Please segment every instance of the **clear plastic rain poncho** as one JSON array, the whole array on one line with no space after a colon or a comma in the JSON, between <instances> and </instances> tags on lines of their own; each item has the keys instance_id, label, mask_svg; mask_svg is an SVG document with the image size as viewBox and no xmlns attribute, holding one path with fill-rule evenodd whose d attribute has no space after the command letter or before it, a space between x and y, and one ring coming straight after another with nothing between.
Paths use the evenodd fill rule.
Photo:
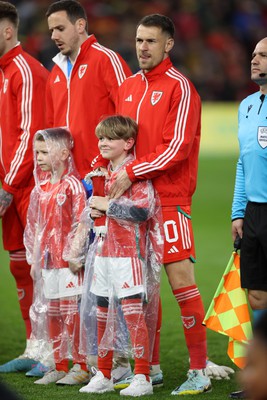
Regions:
<instances>
[{"instance_id":1,"label":"clear plastic rain poncho","mask_svg":"<svg viewBox=\"0 0 267 400\"><path fill-rule=\"evenodd\" d=\"M39 354L35 355L36 359L44 360L52 355L55 362L59 362L63 359L72 357L79 361L78 349L79 341L79 325L78 302L81 298L83 279L83 267L76 274L70 270L68 262L63 259L63 254L67 247L69 258L75 259L76 255L71 253L70 243L73 242L78 226L80 231L80 238L83 234L81 244L86 247L86 235L87 229L81 220L81 216L86 204L85 192L76 171L71 153L73 142L69 131L65 128L55 128L38 131L35 135L33 142L34 150L34 170L35 186L31 194L24 237L27 259L32 268L34 275L34 297L30 312L32 328L32 339L37 339ZM80 266L84 262L80 256ZM81 252L86 252L84 247Z\"/></svg>"},{"instance_id":2,"label":"clear plastic rain poncho","mask_svg":"<svg viewBox=\"0 0 267 400\"><path fill-rule=\"evenodd\" d=\"M144 351L139 343L138 335L142 335L140 328L142 319L145 315L145 322L148 330L149 348L145 350L151 357L154 341L158 314L160 278L163 250L163 237L161 215L158 198L150 181L135 182L119 199L110 200L104 223L105 228L96 221L95 238L93 243L90 247L85 267L85 278L81 306L81 338L80 349L81 353L89 355L104 354L111 349L121 356L138 356L138 352ZM122 164L114 172L109 168L104 190L107 195L117 173L133 160L133 156L129 155ZM134 325L130 326L129 318L134 317ZM93 196L95 196L94 187L94 178L93 183ZM99 331L101 324L102 328L101 335ZM98 183L97 188L102 187Z\"/></svg>"}]
</instances>

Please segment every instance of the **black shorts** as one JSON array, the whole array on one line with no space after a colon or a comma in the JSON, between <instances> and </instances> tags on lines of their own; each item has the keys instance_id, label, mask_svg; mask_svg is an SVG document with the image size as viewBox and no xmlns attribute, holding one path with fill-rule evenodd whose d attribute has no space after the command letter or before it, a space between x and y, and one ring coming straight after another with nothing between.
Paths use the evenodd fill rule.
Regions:
<instances>
[{"instance_id":1,"label":"black shorts","mask_svg":"<svg viewBox=\"0 0 267 400\"><path fill-rule=\"evenodd\" d=\"M258 203L248 202L246 210L244 220L242 244L241 245L240 270L241 272L241 286L246 289L267 291L267 203Z\"/></svg>"}]
</instances>

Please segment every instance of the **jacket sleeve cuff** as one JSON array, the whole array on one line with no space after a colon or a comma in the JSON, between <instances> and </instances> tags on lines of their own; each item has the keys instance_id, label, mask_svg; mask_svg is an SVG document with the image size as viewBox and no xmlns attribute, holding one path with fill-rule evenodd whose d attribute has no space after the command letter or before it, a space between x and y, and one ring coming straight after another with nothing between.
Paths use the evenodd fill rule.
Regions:
<instances>
[{"instance_id":1,"label":"jacket sleeve cuff","mask_svg":"<svg viewBox=\"0 0 267 400\"><path fill-rule=\"evenodd\" d=\"M240 217L235 217L230 220L233 222L236 220L240 219L244 219L244 216L238 216Z\"/></svg>"},{"instance_id":2,"label":"jacket sleeve cuff","mask_svg":"<svg viewBox=\"0 0 267 400\"><path fill-rule=\"evenodd\" d=\"M92 169L95 170L102 167L105 168L107 168L109 161L109 160L102 158L104 157L98 156L92 161L91 166Z\"/></svg>"},{"instance_id":3,"label":"jacket sleeve cuff","mask_svg":"<svg viewBox=\"0 0 267 400\"><path fill-rule=\"evenodd\" d=\"M19 189L13 188L15 187L10 186L4 182L3 181L2 188L2 189L9 193L13 195L17 193Z\"/></svg>"},{"instance_id":4,"label":"jacket sleeve cuff","mask_svg":"<svg viewBox=\"0 0 267 400\"><path fill-rule=\"evenodd\" d=\"M126 171L129 178L131 182L137 181L137 179L133 172L132 165L128 165L126 168Z\"/></svg>"}]
</instances>

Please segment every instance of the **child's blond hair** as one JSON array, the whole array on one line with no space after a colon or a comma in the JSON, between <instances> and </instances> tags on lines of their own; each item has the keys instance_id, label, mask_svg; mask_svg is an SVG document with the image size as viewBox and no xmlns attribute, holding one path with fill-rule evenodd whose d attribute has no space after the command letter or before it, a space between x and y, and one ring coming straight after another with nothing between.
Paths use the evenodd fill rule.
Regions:
<instances>
[{"instance_id":1,"label":"child's blond hair","mask_svg":"<svg viewBox=\"0 0 267 400\"><path fill-rule=\"evenodd\" d=\"M58 127L54 128L50 128L42 130L37 131L34 138L35 141L44 141L49 140L56 143L60 144L61 146L66 148L70 151L73 147L73 139L70 132L67 128L63 127Z\"/></svg>"}]
</instances>

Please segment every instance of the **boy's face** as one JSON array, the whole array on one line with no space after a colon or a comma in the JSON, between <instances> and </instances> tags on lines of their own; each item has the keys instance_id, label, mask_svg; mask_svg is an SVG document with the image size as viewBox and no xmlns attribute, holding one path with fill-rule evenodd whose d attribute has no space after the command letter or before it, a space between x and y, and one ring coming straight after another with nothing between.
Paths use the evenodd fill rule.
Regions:
<instances>
[{"instance_id":1,"label":"boy's face","mask_svg":"<svg viewBox=\"0 0 267 400\"><path fill-rule=\"evenodd\" d=\"M266 377L267 365L267 344L263 342L263 340L254 337L249 347L247 362L246 368L241 372L241 379L242 385L247 393L248 397L252 400L267 400L267 381Z\"/></svg>"},{"instance_id":2,"label":"boy's face","mask_svg":"<svg viewBox=\"0 0 267 400\"><path fill-rule=\"evenodd\" d=\"M65 161L68 155L68 151L66 148L60 149L54 142L49 140L43 141L35 140L34 146L36 154L36 158L38 166L40 167L42 171L55 171L59 169L61 165L63 166L65 165Z\"/></svg>"},{"instance_id":3,"label":"boy's face","mask_svg":"<svg viewBox=\"0 0 267 400\"><path fill-rule=\"evenodd\" d=\"M99 137L98 145L101 155L105 158L113 162L120 161L120 160L125 158L129 151L133 146L134 142L134 138L127 139L126 141L122 139L112 139L105 137Z\"/></svg>"},{"instance_id":4,"label":"boy's face","mask_svg":"<svg viewBox=\"0 0 267 400\"><path fill-rule=\"evenodd\" d=\"M52 170L51 153L52 152L49 152L45 141L42 141L36 140L34 144L36 154L36 158L38 166L44 171L50 171Z\"/></svg>"}]
</instances>

